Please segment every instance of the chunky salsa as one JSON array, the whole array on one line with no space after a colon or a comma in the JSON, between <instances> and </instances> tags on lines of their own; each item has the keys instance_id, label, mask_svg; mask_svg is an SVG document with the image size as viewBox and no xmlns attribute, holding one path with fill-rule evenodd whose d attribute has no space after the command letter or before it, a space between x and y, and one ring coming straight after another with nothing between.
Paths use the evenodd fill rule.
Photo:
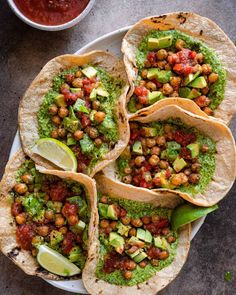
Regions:
<instances>
[{"instance_id":1,"label":"chunky salsa","mask_svg":"<svg viewBox=\"0 0 236 295\"><path fill-rule=\"evenodd\" d=\"M57 251L74 263L81 269L84 267L87 254L87 237L89 218L89 206L83 186L73 181L67 180L63 180L58 177L39 173L36 169L32 160L26 160L17 172L17 182L11 192L13 200L11 212L17 224L16 235L17 241L21 248L30 251L35 258L38 252L38 247L43 244Z\"/></svg>"},{"instance_id":2,"label":"chunky salsa","mask_svg":"<svg viewBox=\"0 0 236 295\"><path fill-rule=\"evenodd\" d=\"M46 95L38 113L39 138L50 137L61 141L71 148L77 159L78 163L78 172L86 172L89 168L94 166L109 150L113 148L119 138L118 125L115 110L115 106L122 86L122 82L111 77L101 68L88 65L83 68L74 68L63 72L54 78L53 87Z\"/></svg>"},{"instance_id":3,"label":"chunky salsa","mask_svg":"<svg viewBox=\"0 0 236 295\"><path fill-rule=\"evenodd\" d=\"M60 25L66 23L70 21L79 15L86 7L90 0L13 0L22 13L31 20L37 23L45 25Z\"/></svg>"},{"instance_id":4,"label":"chunky salsa","mask_svg":"<svg viewBox=\"0 0 236 295\"><path fill-rule=\"evenodd\" d=\"M143 40L139 45L138 52L136 57L138 69L138 74L133 95L128 104L129 111L133 113L140 109L153 104L159 100L168 97L180 97L193 100L206 114L211 115L223 99L226 80L226 75L218 58L215 53L200 41L193 38L179 31L174 30L170 31L151 31Z\"/></svg>"},{"instance_id":5,"label":"chunky salsa","mask_svg":"<svg viewBox=\"0 0 236 295\"><path fill-rule=\"evenodd\" d=\"M111 198L107 196L103 195L100 199L98 206L100 220L99 227L100 253L100 257L96 272L96 276L112 284L132 286L143 282L148 279L158 271L170 264L173 260L178 242L178 235L176 231L172 231L170 227L170 222L171 210L166 208L157 208L150 204L130 200Z\"/></svg>"},{"instance_id":6,"label":"chunky salsa","mask_svg":"<svg viewBox=\"0 0 236 295\"><path fill-rule=\"evenodd\" d=\"M130 122L130 129L131 132L129 144L117 161L117 168L122 182L136 186L150 189L161 188L177 189L195 195L198 191L203 193L206 187L211 180L215 169L215 156L216 150L215 143L209 138L200 133L197 129L189 127L182 123L180 119L169 119L165 121L155 122L145 124L138 122Z\"/></svg>"}]
</instances>

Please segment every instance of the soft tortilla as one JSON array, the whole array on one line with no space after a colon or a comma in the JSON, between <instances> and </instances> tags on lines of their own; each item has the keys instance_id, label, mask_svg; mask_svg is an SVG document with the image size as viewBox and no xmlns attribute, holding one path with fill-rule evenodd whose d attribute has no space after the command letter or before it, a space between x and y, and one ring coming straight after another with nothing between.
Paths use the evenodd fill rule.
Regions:
<instances>
[{"instance_id":1,"label":"soft tortilla","mask_svg":"<svg viewBox=\"0 0 236 295\"><path fill-rule=\"evenodd\" d=\"M6 167L5 172L0 184L1 205L0 208L0 250L8 257L28 275L35 275L44 279L61 280L77 279L82 276L75 276L71 278L67 277L62 277L48 272L40 267L35 258L31 255L30 251L22 250L16 241L16 226L15 221L11 213L11 208L12 200L9 193L16 183L15 176L16 172L26 159L22 150L19 150L8 163ZM86 175L82 174L55 170L49 170L43 169L42 173L55 175L63 179L68 179L76 181L84 185L87 197L90 204L91 213L91 217L89 225L88 246L89 248L92 241L91 238L93 236L98 224L98 215L96 214L97 200L96 188L95 181Z\"/></svg>"},{"instance_id":2,"label":"soft tortilla","mask_svg":"<svg viewBox=\"0 0 236 295\"><path fill-rule=\"evenodd\" d=\"M88 292L93 295L108 295L112 294L127 295L133 294L141 295L143 294L148 295L155 294L166 286L176 277L186 261L190 245L190 238L191 226L186 224L180 231L179 242L176 255L172 264L158 272L148 280L140 284L131 287L114 285L97 278L95 274L96 268L99 258L99 249L100 245L98 237L98 229L94 234L93 239L92 237L93 242L89 250L87 263L83 271L82 278L84 284ZM150 203L158 207L168 207L173 208L181 202L180 198L174 194L170 193L165 193L164 196L161 192L157 194L147 190L143 191L134 187L130 187L129 189L124 185L116 182L101 175L96 176L98 191L106 195L144 202Z\"/></svg>"},{"instance_id":3,"label":"soft tortilla","mask_svg":"<svg viewBox=\"0 0 236 295\"><path fill-rule=\"evenodd\" d=\"M216 150L217 152L215 156L216 162L216 168L212 180L208 185L204 194L199 193L193 196L176 190L162 189L158 189L152 190L157 192L162 191L166 191L175 192L188 201L199 206L212 206L221 200L228 193L234 182L236 175L236 155L234 139L230 130L227 126L217 120L213 120L195 115L174 105L169 105L155 111L150 110L145 112L145 116L136 116L131 119L144 123L161 120L165 120L169 118L180 118L184 124L197 128L201 132L216 142ZM114 162L103 170L107 177L118 180L118 178L115 172L115 164ZM127 189L131 189L132 185L126 185ZM141 190L146 191L146 188Z\"/></svg>"},{"instance_id":4,"label":"soft tortilla","mask_svg":"<svg viewBox=\"0 0 236 295\"><path fill-rule=\"evenodd\" d=\"M236 98L236 48L234 44L222 30L221 28L212 21L207 18L201 16L194 13L186 12L175 12L164 15L145 18L141 20L137 23L128 31L123 40L122 47L122 51L124 54L124 61L131 86L134 90L134 83L137 77L136 54L139 45L145 35L150 31L155 29L158 30L171 30L175 29L183 32L206 43L210 48L214 49L227 73L227 81L225 90L224 99L218 107L214 114L214 117L222 119L227 125L236 111L235 96ZM182 103L180 97L175 103L178 105ZM191 99L188 104L194 104L198 107ZM132 91L130 91L128 99L132 95ZM204 113L200 109L199 107L199 112ZM144 108L149 109L150 107Z\"/></svg>"},{"instance_id":5,"label":"soft tortilla","mask_svg":"<svg viewBox=\"0 0 236 295\"><path fill-rule=\"evenodd\" d=\"M128 89L128 81L123 62L119 61L116 57L107 52L101 51L94 51L81 55L64 55L56 57L47 63L32 83L26 92L20 103L19 110L19 122L21 142L25 153L33 159L38 164L44 166L49 169L59 169L51 163L40 156L32 152L32 148L39 138L38 131L38 127L37 114L44 99L45 94L51 89L53 77L66 69L87 64L91 64L99 66L107 71L112 76L116 78L121 78L125 83L120 96L117 100L116 112L120 137L114 148L105 155L103 159L96 164L88 174L92 177L97 172L102 169L113 160L116 159L125 147L129 137L129 132L128 123L125 105L126 96Z\"/></svg>"}]
</instances>

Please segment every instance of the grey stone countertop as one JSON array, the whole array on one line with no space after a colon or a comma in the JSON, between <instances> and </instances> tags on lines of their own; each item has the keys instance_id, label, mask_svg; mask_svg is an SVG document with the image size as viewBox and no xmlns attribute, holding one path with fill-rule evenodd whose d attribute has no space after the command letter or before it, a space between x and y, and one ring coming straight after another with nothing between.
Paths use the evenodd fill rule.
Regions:
<instances>
[{"instance_id":1,"label":"grey stone countertop","mask_svg":"<svg viewBox=\"0 0 236 295\"><path fill-rule=\"evenodd\" d=\"M141 18L149 15L160 14L175 11L192 11L208 17L215 21L229 36L232 40L236 40L236 0L163 0L97 0L91 12L76 26L68 30L59 32L45 32L34 29L21 22L12 12L8 6L6 0L0 0L0 98L1 102L0 125L0 149L1 153L0 172L2 174L9 155L10 148L17 128L17 111L20 98L30 83L46 62L57 55L74 52L89 42L104 34L136 22ZM234 186L228 195L220 204L220 209L208 216L203 226L192 242L190 253L187 262L178 277L164 290L159 294L166 295L231 295L236 294L236 249L235 245L236 239L236 186ZM0 294L9 295L51 295L72 294L55 288L38 278L27 276L6 257L0 254L0 266L1 270L0 281ZM224 277L225 271L232 271L232 282L225 282ZM236 118L230 125L236 135Z\"/></svg>"}]
</instances>

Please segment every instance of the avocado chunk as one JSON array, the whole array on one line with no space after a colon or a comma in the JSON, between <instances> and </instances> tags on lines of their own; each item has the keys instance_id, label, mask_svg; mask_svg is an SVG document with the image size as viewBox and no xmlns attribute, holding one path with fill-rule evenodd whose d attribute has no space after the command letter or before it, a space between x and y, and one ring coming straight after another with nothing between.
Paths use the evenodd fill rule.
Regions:
<instances>
[{"instance_id":1,"label":"avocado chunk","mask_svg":"<svg viewBox=\"0 0 236 295\"><path fill-rule=\"evenodd\" d=\"M140 263L142 261L146 258L147 258L147 254L144 252L139 253L141 254L136 255L133 259L136 263Z\"/></svg>"},{"instance_id":2,"label":"avocado chunk","mask_svg":"<svg viewBox=\"0 0 236 295\"><path fill-rule=\"evenodd\" d=\"M153 92L149 92L148 95L148 101L150 105L155 103L156 102L160 99L161 93L160 91L151 91Z\"/></svg>"},{"instance_id":3,"label":"avocado chunk","mask_svg":"<svg viewBox=\"0 0 236 295\"><path fill-rule=\"evenodd\" d=\"M142 127L142 131L144 132L144 136L147 137L153 137L157 136L158 132L157 134L157 129L153 127Z\"/></svg>"},{"instance_id":4,"label":"avocado chunk","mask_svg":"<svg viewBox=\"0 0 236 295\"><path fill-rule=\"evenodd\" d=\"M94 67L90 66L86 67L82 70L82 72L86 77L91 78L95 77L97 75L97 71Z\"/></svg>"},{"instance_id":5,"label":"avocado chunk","mask_svg":"<svg viewBox=\"0 0 236 295\"><path fill-rule=\"evenodd\" d=\"M167 149L162 151L161 154L161 159L167 159L171 161L174 161L177 157L179 154L181 147L181 145L176 142L172 141L171 141L167 143Z\"/></svg>"},{"instance_id":6,"label":"avocado chunk","mask_svg":"<svg viewBox=\"0 0 236 295\"><path fill-rule=\"evenodd\" d=\"M158 81L159 82L163 84L169 82L172 75L172 72L168 70L162 70L158 72L156 77Z\"/></svg>"},{"instance_id":7,"label":"avocado chunk","mask_svg":"<svg viewBox=\"0 0 236 295\"><path fill-rule=\"evenodd\" d=\"M152 242L152 238L153 238L151 234L148 230L146 230L145 235L145 242L147 243L151 243Z\"/></svg>"},{"instance_id":8,"label":"avocado chunk","mask_svg":"<svg viewBox=\"0 0 236 295\"><path fill-rule=\"evenodd\" d=\"M107 214L107 218L114 220L117 220L118 219L116 209L115 211L115 207L114 204L108 206Z\"/></svg>"},{"instance_id":9,"label":"avocado chunk","mask_svg":"<svg viewBox=\"0 0 236 295\"><path fill-rule=\"evenodd\" d=\"M168 243L164 237L161 237L159 236L154 238L154 243L155 247L159 248L163 250L169 249L168 248Z\"/></svg>"},{"instance_id":10,"label":"avocado chunk","mask_svg":"<svg viewBox=\"0 0 236 295\"><path fill-rule=\"evenodd\" d=\"M83 138L84 139L82 139L79 141L82 153L85 154L91 153L92 152L94 148L94 144L93 142L87 134L85 134Z\"/></svg>"},{"instance_id":11,"label":"avocado chunk","mask_svg":"<svg viewBox=\"0 0 236 295\"><path fill-rule=\"evenodd\" d=\"M136 99L133 95L133 98L132 96L128 103L128 109L130 113L133 113L137 112L136 103Z\"/></svg>"},{"instance_id":12,"label":"avocado chunk","mask_svg":"<svg viewBox=\"0 0 236 295\"><path fill-rule=\"evenodd\" d=\"M81 89L81 88L70 88L70 91L73 93L77 93L82 90Z\"/></svg>"},{"instance_id":13,"label":"avocado chunk","mask_svg":"<svg viewBox=\"0 0 236 295\"><path fill-rule=\"evenodd\" d=\"M81 232L85 229L86 225L85 222L81 221L83 220L78 220L80 221L75 225L71 227L71 230L75 233Z\"/></svg>"},{"instance_id":14,"label":"avocado chunk","mask_svg":"<svg viewBox=\"0 0 236 295\"><path fill-rule=\"evenodd\" d=\"M201 94L198 90L193 88L190 93L188 97L189 99L193 99L199 97Z\"/></svg>"},{"instance_id":15,"label":"avocado chunk","mask_svg":"<svg viewBox=\"0 0 236 295\"><path fill-rule=\"evenodd\" d=\"M117 231L120 235L128 237L129 230L131 229L131 226L125 225L123 225L120 221L117 226L118 231Z\"/></svg>"},{"instance_id":16,"label":"avocado chunk","mask_svg":"<svg viewBox=\"0 0 236 295\"><path fill-rule=\"evenodd\" d=\"M47 207L51 210L52 210L56 213L60 213L61 212L62 204L63 206L62 202L56 201L48 201L47 203Z\"/></svg>"},{"instance_id":17,"label":"avocado chunk","mask_svg":"<svg viewBox=\"0 0 236 295\"><path fill-rule=\"evenodd\" d=\"M200 96L201 94L200 92L195 89L191 89L188 87L182 87L179 89L179 93L180 97L186 98L193 99Z\"/></svg>"},{"instance_id":18,"label":"avocado chunk","mask_svg":"<svg viewBox=\"0 0 236 295\"><path fill-rule=\"evenodd\" d=\"M75 145L76 144L76 140L73 138L71 134L67 134L67 146Z\"/></svg>"},{"instance_id":19,"label":"avocado chunk","mask_svg":"<svg viewBox=\"0 0 236 295\"><path fill-rule=\"evenodd\" d=\"M68 117L66 117L64 118L62 123L65 129L70 132L73 133L79 128L79 120L75 120Z\"/></svg>"},{"instance_id":20,"label":"avocado chunk","mask_svg":"<svg viewBox=\"0 0 236 295\"><path fill-rule=\"evenodd\" d=\"M199 154L199 152L200 148L199 143L194 143L190 144L186 147L190 150L192 158L194 158L198 156Z\"/></svg>"},{"instance_id":21,"label":"avocado chunk","mask_svg":"<svg viewBox=\"0 0 236 295\"><path fill-rule=\"evenodd\" d=\"M141 240L145 241L146 231L142 229L138 228L137 231L136 237Z\"/></svg>"},{"instance_id":22,"label":"avocado chunk","mask_svg":"<svg viewBox=\"0 0 236 295\"><path fill-rule=\"evenodd\" d=\"M198 77L189 84L190 87L201 89L206 87L207 85L207 83L204 77L203 76L199 76L201 77Z\"/></svg>"},{"instance_id":23,"label":"avocado chunk","mask_svg":"<svg viewBox=\"0 0 236 295\"><path fill-rule=\"evenodd\" d=\"M88 114L89 114L89 110L85 105L85 101L81 99L77 99L75 104L74 104L73 108L75 111L82 112Z\"/></svg>"},{"instance_id":24,"label":"avocado chunk","mask_svg":"<svg viewBox=\"0 0 236 295\"><path fill-rule=\"evenodd\" d=\"M65 99L63 94L58 94L55 98L54 102L55 102L58 107L66 107L67 105L65 101Z\"/></svg>"},{"instance_id":25,"label":"avocado chunk","mask_svg":"<svg viewBox=\"0 0 236 295\"><path fill-rule=\"evenodd\" d=\"M98 206L99 215L104 218L108 218L107 214L108 208L109 205L107 204L99 203Z\"/></svg>"},{"instance_id":26,"label":"avocado chunk","mask_svg":"<svg viewBox=\"0 0 236 295\"><path fill-rule=\"evenodd\" d=\"M182 171L181 170L185 167L186 167L187 164L183 158L181 158L177 157L173 164L173 167L176 172Z\"/></svg>"},{"instance_id":27,"label":"avocado chunk","mask_svg":"<svg viewBox=\"0 0 236 295\"><path fill-rule=\"evenodd\" d=\"M132 148L134 153L141 155L143 154L142 145L140 141L135 141L135 143L134 143Z\"/></svg>"},{"instance_id":28,"label":"avocado chunk","mask_svg":"<svg viewBox=\"0 0 236 295\"><path fill-rule=\"evenodd\" d=\"M52 230L50 234L50 246L54 247L55 246L59 244L64 238L62 233L56 230Z\"/></svg>"},{"instance_id":29,"label":"avocado chunk","mask_svg":"<svg viewBox=\"0 0 236 295\"><path fill-rule=\"evenodd\" d=\"M147 78L151 80L157 77L157 76L160 71L158 68L150 68L149 70L148 68L147 77Z\"/></svg>"},{"instance_id":30,"label":"avocado chunk","mask_svg":"<svg viewBox=\"0 0 236 295\"><path fill-rule=\"evenodd\" d=\"M159 38L151 38L153 37L148 38L148 50L152 50L166 48L171 46L172 44L173 36L171 35L167 36L166 36Z\"/></svg>"},{"instance_id":31,"label":"avocado chunk","mask_svg":"<svg viewBox=\"0 0 236 295\"><path fill-rule=\"evenodd\" d=\"M139 249L134 252L135 253L130 254L126 252L132 259L143 251L141 250L143 249Z\"/></svg>"},{"instance_id":32,"label":"avocado chunk","mask_svg":"<svg viewBox=\"0 0 236 295\"><path fill-rule=\"evenodd\" d=\"M101 84L96 90L97 95L104 97L108 97L109 95L109 94L103 85Z\"/></svg>"},{"instance_id":33,"label":"avocado chunk","mask_svg":"<svg viewBox=\"0 0 236 295\"><path fill-rule=\"evenodd\" d=\"M97 93L96 88L93 88L93 89L90 94L90 98L92 101L96 99Z\"/></svg>"},{"instance_id":34,"label":"avocado chunk","mask_svg":"<svg viewBox=\"0 0 236 295\"><path fill-rule=\"evenodd\" d=\"M143 248L145 245L145 243L137 238L137 237L132 236L128 241L128 245L129 244L133 246L134 245L140 248Z\"/></svg>"},{"instance_id":35,"label":"avocado chunk","mask_svg":"<svg viewBox=\"0 0 236 295\"><path fill-rule=\"evenodd\" d=\"M123 237L118 234L114 232L111 232L109 235L109 244L114 247L117 252L121 254L123 252L124 248L125 241Z\"/></svg>"},{"instance_id":36,"label":"avocado chunk","mask_svg":"<svg viewBox=\"0 0 236 295\"><path fill-rule=\"evenodd\" d=\"M185 76L183 85L186 86L200 75L200 72L196 72L195 74L191 73L186 77Z\"/></svg>"}]
</instances>

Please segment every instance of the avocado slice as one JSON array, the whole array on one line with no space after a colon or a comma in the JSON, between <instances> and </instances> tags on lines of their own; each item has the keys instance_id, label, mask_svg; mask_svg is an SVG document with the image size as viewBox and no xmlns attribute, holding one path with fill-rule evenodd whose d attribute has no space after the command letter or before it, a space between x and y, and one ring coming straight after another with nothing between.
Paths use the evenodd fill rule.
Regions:
<instances>
[{"instance_id":1,"label":"avocado slice","mask_svg":"<svg viewBox=\"0 0 236 295\"><path fill-rule=\"evenodd\" d=\"M90 98L92 101L96 99L97 93L96 88L93 88L93 89L90 94Z\"/></svg>"},{"instance_id":2,"label":"avocado slice","mask_svg":"<svg viewBox=\"0 0 236 295\"><path fill-rule=\"evenodd\" d=\"M186 77L185 76L183 85L186 86L191 82L197 78L200 74L200 72L196 72L195 74L191 73Z\"/></svg>"},{"instance_id":3,"label":"avocado slice","mask_svg":"<svg viewBox=\"0 0 236 295\"><path fill-rule=\"evenodd\" d=\"M121 254L123 252L124 248L125 241L124 238L115 232L111 232L109 235L109 244L114 247L117 252Z\"/></svg>"},{"instance_id":4,"label":"avocado slice","mask_svg":"<svg viewBox=\"0 0 236 295\"><path fill-rule=\"evenodd\" d=\"M114 204L108 206L107 214L107 218L114 220L117 220L118 219Z\"/></svg>"},{"instance_id":5,"label":"avocado slice","mask_svg":"<svg viewBox=\"0 0 236 295\"><path fill-rule=\"evenodd\" d=\"M67 134L67 146L75 145L76 144L76 140L73 138L71 134Z\"/></svg>"},{"instance_id":6,"label":"avocado slice","mask_svg":"<svg viewBox=\"0 0 236 295\"><path fill-rule=\"evenodd\" d=\"M168 70L162 70L158 72L156 77L158 81L159 82L163 84L169 82L172 75L172 72Z\"/></svg>"},{"instance_id":7,"label":"avocado slice","mask_svg":"<svg viewBox=\"0 0 236 295\"><path fill-rule=\"evenodd\" d=\"M154 238L154 243L155 247L159 248L163 250L169 249L168 248L168 243L164 237L161 237L159 236Z\"/></svg>"},{"instance_id":8,"label":"avocado slice","mask_svg":"<svg viewBox=\"0 0 236 295\"><path fill-rule=\"evenodd\" d=\"M137 231L136 237L141 240L145 241L146 231L144 229L138 228Z\"/></svg>"},{"instance_id":9,"label":"avocado slice","mask_svg":"<svg viewBox=\"0 0 236 295\"><path fill-rule=\"evenodd\" d=\"M145 245L145 243L137 238L137 237L132 236L128 241L128 245L129 244L133 246L134 245L138 247L143 248Z\"/></svg>"},{"instance_id":10,"label":"avocado slice","mask_svg":"<svg viewBox=\"0 0 236 295\"><path fill-rule=\"evenodd\" d=\"M151 105L158 101L159 100L162 93L159 91L151 91L153 92L149 92L148 95L148 101L150 105Z\"/></svg>"},{"instance_id":11,"label":"avocado slice","mask_svg":"<svg viewBox=\"0 0 236 295\"><path fill-rule=\"evenodd\" d=\"M169 36L165 36L160 38L151 38L153 37L148 38L148 50L152 50L166 48L171 46L172 45L173 37L172 35L167 35Z\"/></svg>"},{"instance_id":12,"label":"avocado slice","mask_svg":"<svg viewBox=\"0 0 236 295\"><path fill-rule=\"evenodd\" d=\"M140 141L135 141L135 143L134 143L132 148L134 153L141 155L143 154L142 145Z\"/></svg>"},{"instance_id":13,"label":"avocado slice","mask_svg":"<svg viewBox=\"0 0 236 295\"><path fill-rule=\"evenodd\" d=\"M199 154L200 147L199 143L194 143L190 144L186 147L190 150L192 158L194 158L198 156Z\"/></svg>"},{"instance_id":14,"label":"avocado slice","mask_svg":"<svg viewBox=\"0 0 236 295\"><path fill-rule=\"evenodd\" d=\"M133 259L136 263L140 263L142 261L146 258L147 258L147 254L145 252L141 252L141 253L134 257Z\"/></svg>"},{"instance_id":15,"label":"avocado slice","mask_svg":"<svg viewBox=\"0 0 236 295\"><path fill-rule=\"evenodd\" d=\"M109 205L107 204L100 203L99 202L98 207L99 214L101 217L108 218L107 214L108 208Z\"/></svg>"},{"instance_id":16,"label":"avocado slice","mask_svg":"<svg viewBox=\"0 0 236 295\"><path fill-rule=\"evenodd\" d=\"M158 68L150 68L149 70L148 68L147 77L150 81L151 80L157 77L157 76L160 71Z\"/></svg>"},{"instance_id":17,"label":"avocado slice","mask_svg":"<svg viewBox=\"0 0 236 295\"><path fill-rule=\"evenodd\" d=\"M186 98L193 99L200 96L201 94L200 92L195 89L191 89L188 87L182 87L179 89L179 93L180 97Z\"/></svg>"},{"instance_id":18,"label":"avocado slice","mask_svg":"<svg viewBox=\"0 0 236 295\"><path fill-rule=\"evenodd\" d=\"M96 92L98 96L99 95L103 97L108 97L109 95L109 94L102 83L101 82L98 88L96 88Z\"/></svg>"},{"instance_id":19,"label":"avocado slice","mask_svg":"<svg viewBox=\"0 0 236 295\"><path fill-rule=\"evenodd\" d=\"M86 77L91 78L95 77L97 75L97 71L94 67L90 66L87 67L86 66L83 70L82 68L82 72Z\"/></svg>"},{"instance_id":20,"label":"avocado slice","mask_svg":"<svg viewBox=\"0 0 236 295\"><path fill-rule=\"evenodd\" d=\"M207 83L204 77L203 76L199 76L201 77L198 77L189 84L190 87L201 89L206 87L207 85Z\"/></svg>"},{"instance_id":21,"label":"avocado slice","mask_svg":"<svg viewBox=\"0 0 236 295\"><path fill-rule=\"evenodd\" d=\"M133 113L137 112L136 103L136 99L133 95L133 98L132 96L128 103L128 109L130 113Z\"/></svg>"},{"instance_id":22,"label":"avocado slice","mask_svg":"<svg viewBox=\"0 0 236 295\"><path fill-rule=\"evenodd\" d=\"M174 170L177 172L181 171L184 167L186 167L187 164L183 158L181 158L177 157L174 162L173 165Z\"/></svg>"},{"instance_id":23,"label":"avocado slice","mask_svg":"<svg viewBox=\"0 0 236 295\"><path fill-rule=\"evenodd\" d=\"M123 225L120 221L117 226L118 231L117 231L120 235L128 237L129 230L131 229L131 226L125 225Z\"/></svg>"},{"instance_id":24,"label":"avocado slice","mask_svg":"<svg viewBox=\"0 0 236 295\"><path fill-rule=\"evenodd\" d=\"M50 246L54 247L55 246L59 244L64 238L62 233L56 230L52 230L50 234Z\"/></svg>"},{"instance_id":25,"label":"avocado slice","mask_svg":"<svg viewBox=\"0 0 236 295\"><path fill-rule=\"evenodd\" d=\"M73 108L75 111L82 112L88 114L89 114L89 110L85 105L85 101L81 99L77 99L75 104L74 104Z\"/></svg>"},{"instance_id":26,"label":"avocado slice","mask_svg":"<svg viewBox=\"0 0 236 295\"><path fill-rule=\"evenodd\" d=\"M198 90L193 88L190 93L188 97L189 99L193 99L199 97L201 94Z\"/></svg>"},{"instance_id":27,"label":"avocado slice","mask_svg":"<svg viewBox=\"0 0 236 295\"><path fill-rule=\"evenodd\" d=\"M153 137L157 136L158 133L156 128L152 127L142 127L142 131L144 132L146 138L147 137Z\"/></svg>"},{"instance_id":28,"label":"avocado slice","mask_svg":"<svg viewBox=\"0 0 236 295\"><path fill-rule=\"evenodd\" d=\"M80 89L82 88L70 88L70 90L72 93L76 93L82 90Z\"/></svg>"},{"instance_id":29,"label":"avocado slice","mask_svg":"<svg viewBox=\"0 0 236 295\"><path fill-rule=\"evenodd\" d=\"M71 231L75 233L76 234L83 231L85 229L86 225L82 220L78 220L80 221L75 225L70 227Z\"/></svg>"},{"instance_id":30,"label":"avocado slice","mask_svg":"<svg viewBox=\"0 0 236 295\"><path fill-rule=\"evenodd\" d=\"M67 105L65 101L64 95L62 94L58 94L55 98L54 100L55 104L59 107L66 107Z\"/></svg>"},{"instance_id":31,"label":"avocado slice","mask_svg":"<svg viewBox=\"0 0 236 295\"><path fill-rule=\"evenodd\" d=\"M152 242L152 238L153 238L151 233L147 230L145 232L145 242L150 243Z\"/></svg>"},{"instance_id":32,"label":"avocado slice","mask_svg":"<svg viewBox=\"0 0 236 295\"><path fill-rule=\"evenodd\" d=\"M66 117L64 118L62 123L65 129L72 133L74 133L79 127L79 120L76 120L69 117Z\"/></svg>"},{"instance_id":33,"label":"avocado slice","mask_svg":"<svg viewBox=\"0 0 236 295\"><path fill-rule=\"evenodd\" d=\"M132 259L143 251L141 250L143 249L139 249L137 250L133 253L131 254L127 253Z\"/></svg>"}]
</instances>

